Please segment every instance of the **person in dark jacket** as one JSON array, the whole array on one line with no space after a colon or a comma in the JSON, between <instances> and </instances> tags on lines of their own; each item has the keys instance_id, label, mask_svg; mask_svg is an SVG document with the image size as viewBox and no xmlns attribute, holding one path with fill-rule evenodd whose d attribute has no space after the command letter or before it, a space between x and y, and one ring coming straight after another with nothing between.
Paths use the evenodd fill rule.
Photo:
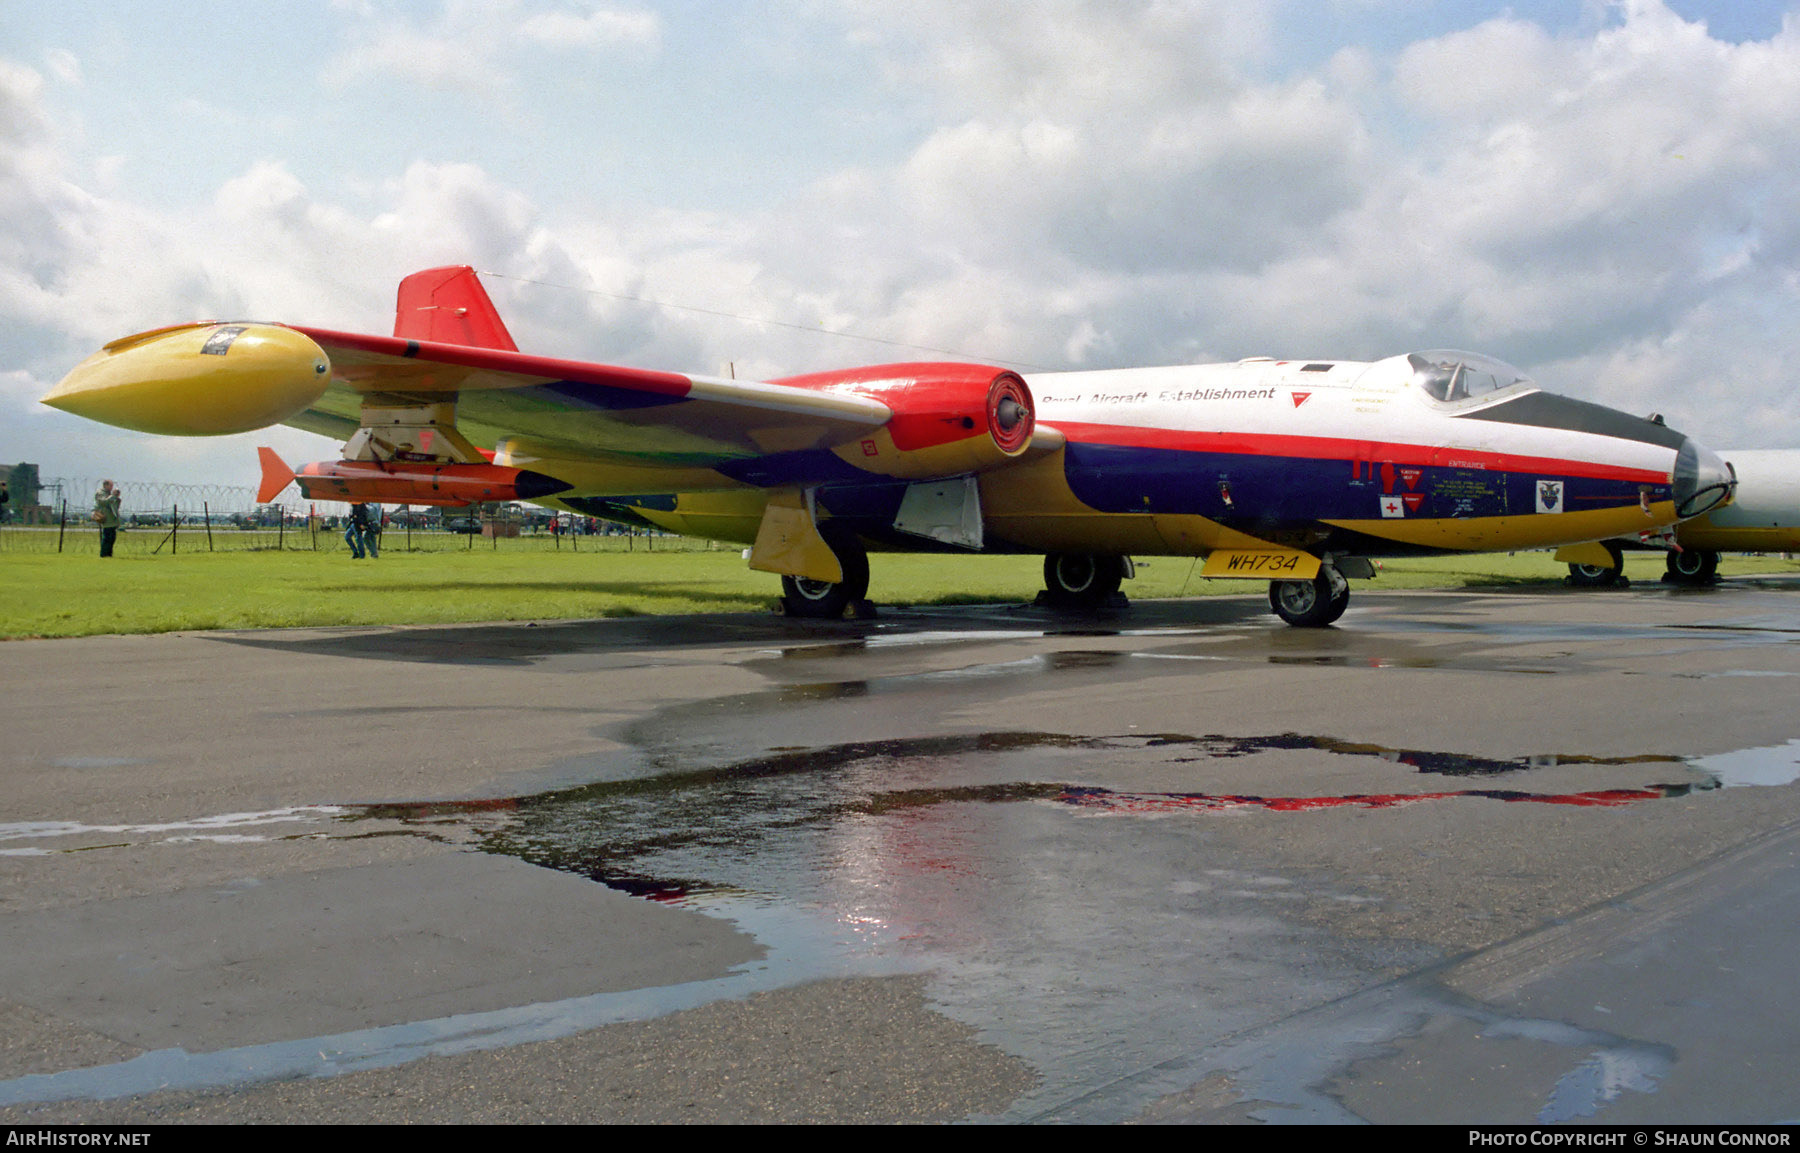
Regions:
<instances>
[{"instance_id":1,"label":"person in dark jacket","mask_svg":"<svg viewBox=\"0 0 1800 1153\"><path fill-rule=\"evenodd\" d=\"M101 481L101 487L95 495L93 517L100 529L100 557L111 558L121 522L120 510L122 499L122 491L116 489L111 479Z\"/></svg>"}]
</instances>

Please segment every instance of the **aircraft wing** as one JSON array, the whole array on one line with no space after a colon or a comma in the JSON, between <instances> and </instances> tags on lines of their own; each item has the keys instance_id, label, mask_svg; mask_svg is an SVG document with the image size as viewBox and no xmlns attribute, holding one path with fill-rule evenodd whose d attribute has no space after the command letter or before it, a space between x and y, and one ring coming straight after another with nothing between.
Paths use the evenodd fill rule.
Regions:
<instances>
[{"instance_id":1,"label":"aircraft wing","mask_svg":"<svg viewBox=\"0 0 1800 1153\"><path fill-rule=\"evenodd\" d=\"M760 383L589 363L520 353L472 268L458 266L417 272L401 282L392 337L294 325L205 322L153 330L110 343L66 376L44 403L106 423L162 435L219 435L283 423L343 440L348 461L474 464L498 457L550 470L591 495L731 487L803 488L859 476L914 480L953 477L991 469L1062 442L1052 429L1036 430L1031 392L1017 373L973 363L893 363Z\"/></svg>"},{"instance_id":2,"label":"aircraft wing","mask_svg":"<svg viewBox=\"0 0 1800 1153\"><path fill-rule=\"evenodd\" d=\"M895 412L884 402L856 393L618 367L523 354L513 351L295 326L329 357L333 383L318 400L285 423L345 439L364 423L364 405L403 407L455 402L457 427L474 442L490 446L507 437L525 436L538 444L654 466L707 467L771 454L825 448L857 439L887 424Z\"/></svg>"}]
</instances>

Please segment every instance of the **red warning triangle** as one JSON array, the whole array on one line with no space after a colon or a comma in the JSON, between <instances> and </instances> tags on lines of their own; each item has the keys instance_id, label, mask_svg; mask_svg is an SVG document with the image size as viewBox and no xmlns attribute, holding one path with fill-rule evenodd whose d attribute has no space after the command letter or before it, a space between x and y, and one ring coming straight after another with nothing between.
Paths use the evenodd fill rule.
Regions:
<instances>
[{"instance_id":1,"label":"red warning triangle","mask_svg":"<svg viewBox=\"0 0 1800 1153\"><path fill-rule=\"evenodd\" d=\"M1310 391L1304 392L1295 391L1290 393L1293 404L1296 408L1303 404L1311 395Z\"/></svg>"}]
</instances>

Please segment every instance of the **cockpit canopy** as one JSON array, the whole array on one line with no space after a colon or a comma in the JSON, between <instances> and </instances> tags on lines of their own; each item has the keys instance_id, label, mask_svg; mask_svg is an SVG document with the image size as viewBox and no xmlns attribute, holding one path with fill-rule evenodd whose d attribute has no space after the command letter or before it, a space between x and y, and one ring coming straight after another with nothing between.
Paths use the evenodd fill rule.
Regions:
<instances>
[{"instance_id":1,"label":"cockpit canopy","mask_svg":"<svg viewBox=\"0 0 1800 1153\"><path fill-rule=\"evenodd\" d=\"M1413 369L1412 381L1431 398L1444 402L1455 402L1486 395L1514 385L1530 385L1535 383L1516 367L1491 357L1457 350L1429 350L1410 354L1407 358Z\"/></svg>"}]
</instances>

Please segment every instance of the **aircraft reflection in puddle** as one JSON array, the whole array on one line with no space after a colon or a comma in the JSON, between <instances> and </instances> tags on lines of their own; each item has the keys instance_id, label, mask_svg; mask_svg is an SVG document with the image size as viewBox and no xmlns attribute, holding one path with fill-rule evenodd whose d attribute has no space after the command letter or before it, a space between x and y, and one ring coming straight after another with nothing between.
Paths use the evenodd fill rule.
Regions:
<instances>
[{"instance_id":1,"label":"aircraft reflection in puddle","mask_svg":"<svg viewBox=\"0 0 1800 1153\"><path fill-rule=\"evenodd\" d=\"M1465 798L1579 807L1614 807L1732 787L1782 786L1800 780L1800 741L1691 758L1660 754L1607 758L1576 755L1543 755L1507 759L1388 747L1292 733L1250 738L1156 734L1090 738L1048 733L992 733L849 743L817 749L785 749L736 765L610 782L520 797L361 806L312 806L160 824L91 826L65 822L0 823L0 856L36 856L140 843L272 839L321 833L249 833L242 826L341 820L396 820L427 837L438 824L457 825L495 851L509 852L513 818L582 811L581 825L590 836L611 825L615 834L648 824L657 830L649 840L667 843L723 834L706 815L709 806L681 807L684 813L669 825L665 805L671 798L719 788L739 793L761 780L790 784L773 804L782 825L809 823L843 814L878 815L953 803L1051 802L1099 812L1145 815L1237 811L1296 813L1339 808L1378 810ZM1027 781L949 786L897 787L896 766L939 758L1001 756L1039 749L1075 752L1182 747L1178 761L1244 757L1272 751L1313 751L1378 759L1436 775L1479 777L1571 766L1661 765L1699 772L1705 779L1559 793L1488 789L1303 796L1122 791L1062 782ZM679 900L688 892L685 884L618 869L614 853L608 867L572 867L562 852L522 854L593 876L615 888L654 900ZM866 765L885 768L847 788L813 789L805 783Z\"/></svg>"},{"instance_id":2,"label":"aircraft reflection in puddle","mask_svg":"<svg viewBox=\"0 0 1800 1153\"><path fill-rule=\"evenodd\" d=\"M1586 807L1614 807L1646 800L1673 798L1721 787L1721 779L1696 783L1663 784L1556 794L1494 789L1299 797L1180 793L1136 793L1089 787L1067 787L1057 800L1082 807L1143 814L1254 809L1276 812L1303 812L1334 808L1389 809L1423 802L1467 798ZM1371 756L1416 768L1419 772L1458 776L1490 775L1571 765L1691 764L1678 756L1658 755L1612 758L1549 755L1502 759L1420 750L1402 750L1327 738L1285 734L1274 737L1242 739L1204 738L1197 742L1208 746L1208 756L1241 756L1272 749L1314 749L1336 754ZM1795 765L1788 781L1800 775L1800 765ZM1749 754L1784 750L1744 750ZM1791 743L1800 755L1800 741Z\"/></svg>"},{"instance_id":3,"label":"aircraft reflection in puddle","mask_svg":"<svg viewBox=\"0 0 1800 1153\"><path fill-rule=\"evenodd\" d=\"M1034 802L1107 815L1147 817L1251 811L1298 813L1335 809L1383 810L1468 799L1586 808L1611 808L1705 792L1730 784L1779 783L1769 761L1783 761L1789 780L1800 775L1800 743L1698 759L1663 754L1620 757L1548 755L1504 759L1389 747L1292 733L1253 737L1141 734L1089 737L1037 732L997 732L855 742L815 748L778 749L753 759L719 767L685 769L499 801L377 806L363 810L365 819L395 820L424 832L435 823L475 822L465 829L484 850L587 876L618 890L654 900L680 902L702 895L757 890L767 852L803 851L808 830L869 828L867 821L962 807ZM1055 759L1151 753L1162 764L1253 756L1273 752L1311 752L1365 758L1440 776L1493 778L1544 770L1588 766L1612 771L1640 764L1655 777L1642 783L1540 793L1516 787L1406 792L1387 790L1324 796L1261 796L1238 793L1128 791L1074 783L1055 768ZM721 856L739 865L757 858L754 868L716 870ZM482 813L507 815L496 824L481 820ZM1706 775L1679 781L1689 771Z\"/></svg>"},{"instance_id":4,"label":"aircraft reflection in puddle","mask_svg":"<svg viewBox=\"0 0 1800 1153\"><path fill-rule=\"evenodd\" d=\"M1682 796L1717 786L1684 784L1601 790L1568 794L1539 794L1513 790L1471 790L1406 794L1360 794L1314 797L1261 797L1236 795L1119 793L1099 788L1069 788L1057 800L1078 806L1144 814L1198 810L1260 809L1277 812L1300 812L1339 807L1373 809L1390 809L1422 802L1468 797L1506 801L1594 807L1616 807L1640 801Z\"/></svg>"}]
</instances>

